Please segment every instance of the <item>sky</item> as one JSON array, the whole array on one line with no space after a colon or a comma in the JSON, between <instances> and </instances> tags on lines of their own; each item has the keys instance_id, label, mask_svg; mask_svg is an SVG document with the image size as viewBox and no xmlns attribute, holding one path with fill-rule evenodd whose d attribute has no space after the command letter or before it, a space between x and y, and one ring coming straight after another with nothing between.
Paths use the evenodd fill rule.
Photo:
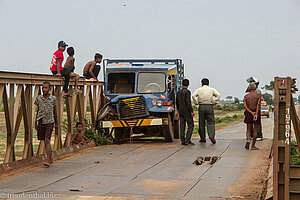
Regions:
<instances>
[{"instance_id":1,"label":"sky","mask_svg":"<svg viewBox=\"0 0 300 200\"><path fill-rule=\"evenodd\" d=\"M258 77L261 86L267 84L277 76L290 76L298 79L298 89L300 85L300 0L294 0L132 0L53 0L49 1L37 0L0 0L0 71L7 71L50 74L49 68L52 55L57 48L58 41L62 40L75 48L76 72L81 74L85 63L91 60L96 52L103 54L105 58L181 58L185 64L185 75L190 81L190 91L194 91L200 86L200 82L203 77L210 78L210 85L218 90L224 100L226 96L233 96L241 99L247 86L246 79L251 76Z\"/></svg>"}]
</instances>

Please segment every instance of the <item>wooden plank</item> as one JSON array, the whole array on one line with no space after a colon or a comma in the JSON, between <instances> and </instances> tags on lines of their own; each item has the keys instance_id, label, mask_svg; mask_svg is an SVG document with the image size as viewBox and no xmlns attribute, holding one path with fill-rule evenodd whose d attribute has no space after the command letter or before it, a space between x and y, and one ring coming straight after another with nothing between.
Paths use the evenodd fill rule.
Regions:
<instances>
[{"instance_id":1,"label":"wooden plank","mask_svg":"<svg viewBox=\"0 0 300 200\"><path fill-rule=\"evenodd\" d=\"M17 113L19 109L21 94L23 85L19 85L18 84L17 89L14 105L14 114L13 127L15 127L17 117Z\"/></svg>"},{"instance_id":2,"label":"wooden plank","mask_svg":"<svg viewBox=\"0 0 300 200\"><path fill-rule=\"evenodd\" d=\"M84 100L84 109L83 107L84 111L83 114L84 112L84 119L86 117L88 102L88 101L90 94L91 90L91 86L87 86L85 95Z\"/></svg>"},{"instance_id":3,"label":"wooden plank","mask_svg":"<svg viewBox=\"0 0 300 200\"><path fill-rule=\"evenodd\" d=\"M0 84L0 103L1 105L3 95L3 91L4 91L5 84Z\"/></svg>"},{"instance_id":4,"label":"wooden plank","mask_svg":"<svg viewBox=\"0 0 300 200\"><path fill-rule=\"evenodd\" d=\"M23 154L22 158L25 159L29 157L33 156L32 138L33 130L33 125L32 120L33 116L32 109L32 85L27 85L25 91L25 97L22 103L26 109L22 109L24 110L23 115L25 129L24 146Z\"/></svg>"},{"instance_id":5,"label":"wooden plank","mask_svg":"<svg viewBox=\"0 0 300 200\"><path fill-rule=\"evenodd\" d=\"M71 140L73 132L73 117L72 102L72 98L66 98L65 102L66 102L67 115L68 125L68 129L66 137L64 144L64 147L69 147L71 144Z\"/></svg>"},{"instance_id":6,"label":"wooden plank","mask_svg":"<svg viewBox=\"0 0 300 200\"><path fill-rule=\"evenodd\" d=\"M286 140L285 143L286 144L285 149L285 155L284 174L284 179L285 183L284 192L284 198L285 200L289 200L290 198L290 151L291 131L291 123L290 116L291 96L291 79L289 76L287 79L286 102L285 109L285 114L286 118L285 123L286 128L285 133Z\"/></svg>"},{"instance_id":7,"label":"wooden plank","mask_svg":"<svg viewBox=\"0 0 300 200\"><path fill-rule=\"evenodd\" d=\"M57 111L57 120L58 124L60 124L62 123L61 116L61 109L62 100L61 102L62 95L61 86L56 86L55 89L55 93L57 105L56 107ZM54 142L53 151L60 149L62 145L61 144L61 126L57 127L59 128L55 128L55 135Z\"/></svg>"},{"instance_id":8,"label":"wooden plank","mask_svg":"<svg viewBox=\"0 0 300 200\"><path fill-rule=\"evenodd\" d=\"M275 200L279 200L278 195L278 174L279 170L278 157L278 139L279 121L279 96L278 81L278 77L276 77L274 81L274 128L273 151L274 151L273 158L273 199Z\"/></svg>"},{"instance_id":9,"label":"wooden plank","mask_svg":"<svg viewBox=\"0 0 300 200\"><path fill-rule=\"evenodd\" d=\"M13 128L14 122L14 117L15 119L14 114L14 84L10 84L9 87L9 107L10 119L12 131L13 133L14 129L13 131L14 126Z\"/></svg>"},{"instance_id":10,"label":"wooden plank","mask_svg":"<svg viewBox=\"0 0 300 200\"><path fill-rule=\"evenodd\" d=\"M12 126L10 118L10 114L8 104L9 104L8 100L8 96L6 91L6 87L4 85L3 96L3 102L5 117L7 133L7 143L6 154L4 159L4 163L8 163L15 160L14 148L13 147L11 144L12 138Z\"/></svg>"},{"instance_id":11,"label":"wooden plank","mask_svg":"<svg viewBox=\"0 0 300 200\"><path fill-rule=\"evenodd\" d=\"M79 121L84 123L84 116L83 112L84 100L84 87L80 87L80 90L82 90L82 94L81 92L78 96L77 94L77 106Z\"/></svg>"},{"instance_id":12,"label":"wooden plank","mask_svg":"<svg viewBox=\"0 0 300 200\"><path fill-rule=\"evenodd\" d=\"M95 107L95 109L96 117L99 110L101 102L101 86L98 86L98 88L96 96ZM97 87L96 85L95 87Z\"/></svg>"},{"instance_id":13,"label":"wooden plank","mask_svg":"<svg viewBox=\"0 0 300 200\"><path fill-rule=\"evenodd\" d=\"M91 116L92 124L95 125L95 107L94 104L95 106L92 94L92 92L90 92L89 97L90 108Z\"/></svg>"}]
</instances>

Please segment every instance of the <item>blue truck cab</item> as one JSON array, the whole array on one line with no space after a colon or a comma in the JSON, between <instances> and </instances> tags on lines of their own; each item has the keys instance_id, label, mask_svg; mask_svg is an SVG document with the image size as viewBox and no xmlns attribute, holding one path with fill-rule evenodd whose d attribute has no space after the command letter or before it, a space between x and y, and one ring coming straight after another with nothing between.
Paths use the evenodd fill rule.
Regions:
<instances>
[{"instance_id":1,"label":"blue truck cab","mask_svg":"<svg viewBox=\"0 0 300 200\"><path fill-rule=\"evenodd\" d=\"M98 120L101 128L108 128L114 130L114 139L119 140L125 140L135 135L139 135L139 137L154 137L152 136L163 137L167 141L173 141L174 137L178 139L179 135L178 121L175 115L176 106L175 105L175 96L177 91L182 88L181 84L184 76L184 67L181 59L162 59L140 60L114 60L108 59L103 61L104 80L105 84L104 91L107 104L98 114Z\"/></svg>"}]
</instances>

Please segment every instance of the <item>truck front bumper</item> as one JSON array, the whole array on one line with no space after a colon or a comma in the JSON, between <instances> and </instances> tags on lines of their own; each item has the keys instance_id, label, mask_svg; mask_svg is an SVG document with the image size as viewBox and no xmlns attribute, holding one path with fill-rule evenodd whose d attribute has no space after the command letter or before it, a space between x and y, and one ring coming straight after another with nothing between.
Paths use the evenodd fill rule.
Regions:
<instances>
[{"instance_id":1,"label":"truck front bumper","mask_svg":"<svg viewBox=\"0 0 300 200\"><path fill-rule=\"evenodd\" d=\"M104 121L100 122L100 127L103 128L112 128L125 127L123 128L130 127L134 127L151 126L155 126L168 125L168 118L161 118L157 119L146 119L128 120L120 120L108 121Z\"/></svg>"}]
</instances>

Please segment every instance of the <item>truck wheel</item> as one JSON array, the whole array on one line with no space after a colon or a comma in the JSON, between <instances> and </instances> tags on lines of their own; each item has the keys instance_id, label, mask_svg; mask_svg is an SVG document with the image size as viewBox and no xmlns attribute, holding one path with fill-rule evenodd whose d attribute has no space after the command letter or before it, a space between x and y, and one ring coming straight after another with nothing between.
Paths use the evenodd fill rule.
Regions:
<instances>
[{"instance_id":1,"label":"truck wheel","mask_svg":"<svg viewBox=\"0 0 300 200\"><path fill-rule=\"evenodd\" d=\"M178 120L174 120L174 139L179 139L180 131L180 121Z\"/></svg>"},{"instance_id":2,"label":"truck wheel","mask_svg":"<svg viewBox=\"0 0 300 200\"><path fill-rule=\"evenodd\" d=\"M122 128L115 128L114 133L114 138L115 142L120 142L123 138L123 132Z\"/></svg>"},{"instance_id":3,"label":"truck wheel","mask_svg":"<svg viewBox=\"0 0 300 200\"><path fill-rule=\"evenodd\" d=\"M168 125L163 126L163 130L164 138L166 142L173 142L174 138L174 126L172 125L171 116L172 115L168 114Z\"/></svg>"}]
</instances>

